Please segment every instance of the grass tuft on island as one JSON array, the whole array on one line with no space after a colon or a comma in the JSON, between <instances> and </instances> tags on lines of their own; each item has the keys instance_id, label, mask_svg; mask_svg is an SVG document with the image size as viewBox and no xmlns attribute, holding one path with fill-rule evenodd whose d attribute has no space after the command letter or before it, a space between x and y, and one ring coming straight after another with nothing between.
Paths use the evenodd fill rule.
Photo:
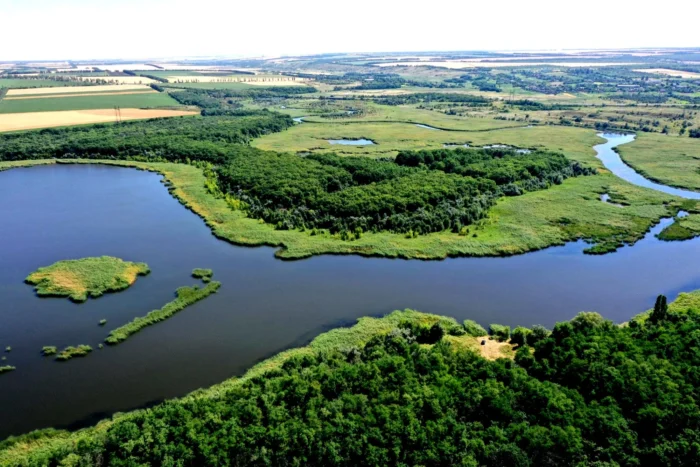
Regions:
<instances>
[{"instance_id":1,"label":"grass tuft on island","mask_svg":"<svg viewBox=\"0 0 700 467\"><path fill-rule=\"evenodd\" d=\"M4 365L6 366L0 366L0 374L1 374L13 371L17 368L16 367L8 365Z\"/></svg>"},{"instance_id":2,"label":"grass tuft on island","mask_svg":"<svg viewBox=\"0 0 700 467\"><path fill-rule=\"evenodd\" d=\"M213 275L213 271L211 269L195 268L192 272L192 277L202 279L208 278L211 279Z\"/></svg>"},{"instance_id":3,"label":"grass tuft on island","mask_svg":"<svg viewBox=\"0 0 700 467\"><path fill-rule=\"evenodd\" d=\"M47 356L55 355L57 352L57 347L55 346L44 346L42 349L42 355Z\"/></svg>"},{"instance_id":4,"label":"grass tuft on island","mask_svg":"<svg viewBox=\"0 0 700 467\"><path fill-rule=\"evenodd\" d=\"M68 297L75 302L85 302L89 297L97 298L105 293L124 290L133 284L139 275L146 275L151 271L145 263L135 263L108 256L59 261L50 266L40 268L28 276L24 282L34 285L39 296L49 296Z\"/></svg>"},{"instance_id":5,"label":"grass tuft on island","mask_svg":"<svg viewBox=\"0 0 700 467\"><path fill-rule=\"evenodd\" d=\"M111 331L105 342L110 345L115 345L124 341L130 336L146 327L168 319L176 313L216 292L222 283L215 281L208 283L205 287L200 289L199 286L185 287L178 288L176 292L177 298L163 306L161 309L152 311L143 317L138 317L126 324L118 328Z\"/></svg>"},{"instance_id":6,"label":"grass tuft on island","mask_svg":"<svg viewBox=\"0 0 700 467\"><path fill-rule=\"evenodd\" d=\"M92 347L88 345L80 345L76 347L69 346L62 350L56 357L56 361L66 361L76 357L84 357L92 351Z\"/></svg>"}]
</instances>

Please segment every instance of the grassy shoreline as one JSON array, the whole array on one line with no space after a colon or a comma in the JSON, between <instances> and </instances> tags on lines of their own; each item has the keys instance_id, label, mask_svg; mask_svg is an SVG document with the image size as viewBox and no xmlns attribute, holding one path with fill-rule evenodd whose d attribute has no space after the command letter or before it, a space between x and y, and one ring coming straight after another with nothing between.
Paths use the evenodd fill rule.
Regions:
<instances>
[{"instance_id":1,"label":"grassy shoreline","mask_svg":"<svg viewBox=\"0 0 700 467\"><path fill-rule=\"evenodd\" d=\"M408 239L403 235L384 232L364 234L360 240L344 241L330 234L311 236L309 232L275 230L272 226L247 217L244 212L232 209L225 200L210 195L205 185L206 179L202 170L192 165L150 162L66 159L62 160L40 160L0 163L0 171L11 168L60 163L96 163L147 170L161 174L170 193L183 205L202 218L216 237L236 245L278 247L275 256L281 259L300 259L322 254L355 254L363 256L432 260L450 257L501 257L535 251L581 239L600 244L603 252L612 251L626 243L631 244L642 238L661 218L674 216L683 205L683 201L672 196L633 186L608 173L571 179L547 190L501 199L473 229L476 236L463 236L450 232L441 232ZM624 210L599 201L601 193L609 193L613 202L624 201ZM591 161L598 160L587 154Z\"/></svg>"}]
</instances>

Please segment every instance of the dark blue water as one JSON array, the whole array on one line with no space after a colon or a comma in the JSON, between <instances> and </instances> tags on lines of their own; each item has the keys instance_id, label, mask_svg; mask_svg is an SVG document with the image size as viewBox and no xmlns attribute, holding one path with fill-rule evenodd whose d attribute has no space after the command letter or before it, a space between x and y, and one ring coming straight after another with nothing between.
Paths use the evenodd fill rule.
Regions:
<instances>
[{"instance_id":1,"label":"dark blue water","mask_svg":"<svg viewBox=\"0 0 700 467\"><path fill-rule=\"evenodd\" d=\"M583 256L584 243L579 242L510 258L463 258L440 261L413 261L347 256L323 256L289 263L273 258L274 249L237 247L215 239L202 221L171 197L156 174L117 167L81 165L53 165L0 172L0 349L12 345L6 364L17 366L17 370L0 376L0 438L47 426L78 426L112 414L187 393L240 374L260 360L291 346L301 345L323 331L368 315L379 315L407 307L479 322L550 326L583 310L596 310L619 323L652 306L657 293L674 297L678 292L700 288L700 240L665 243L652 236L670 221L665 221L634 246L606 256ZM128 290L76 305L63 298L39 299L23 280L34 269L64 259L109 255L148 263L153 273L140 279ZM96 349L109 330L170 301L177 287L196 283L189 275L194 267L212 268L223 285L220 292L112 348ZM42 345L66 346L90 343L95 349L87 358L61 363L39 356ZM104 328L97 326L103 317L109 321Z\"/></svg>"}]
</instances>

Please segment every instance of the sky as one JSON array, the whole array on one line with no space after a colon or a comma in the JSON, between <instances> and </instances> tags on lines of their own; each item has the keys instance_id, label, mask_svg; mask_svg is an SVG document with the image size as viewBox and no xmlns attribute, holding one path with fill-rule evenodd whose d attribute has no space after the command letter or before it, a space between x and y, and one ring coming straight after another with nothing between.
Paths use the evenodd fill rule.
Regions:
<instances>
[{"instance_id":1,"label":"sky","mask_svg":"<svg viewBox=\"0 0 700 467\"><path fill-rule=\"evenodd\" d=\"M252 57L344 52L441 51L474 50L554 50L599 48L700 47L700 1L692 0L648 4L637 0L587 0L576 2L541 0L430 0L354 0L348 1L316 0L0 0L0 61L33 60L147 59L197 57Z\"/></svg>"}]
</instances>

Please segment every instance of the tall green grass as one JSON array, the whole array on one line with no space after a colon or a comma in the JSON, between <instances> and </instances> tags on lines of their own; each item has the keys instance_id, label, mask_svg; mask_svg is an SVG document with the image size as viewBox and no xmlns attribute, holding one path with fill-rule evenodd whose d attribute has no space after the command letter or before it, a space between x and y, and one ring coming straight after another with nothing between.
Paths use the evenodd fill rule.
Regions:
<instances>
[{"instance_id":1,"label":"tall green grass","mask_svg":"<svg viewBox=\"0 0 700 467\"><path fill-rule=\"evenodd\" d=\"M77 347L69 346L62 350L56 357L56 361L66 361L78 357L84 357L92 351L92 347L88 345L78 345Z\"/></svg>"},{"instance_id":2,"label":"tall green grass","mask_svg":"<svg viewBox=\"0 0 700 467\"><path fill-rule=\"evenodd\" d=\"M49 266L40 268L26 277L25 282L35 285L38 296L66 296L76 302L82 302L91 297L96 298L108 292L115 292L128 288L136 279L140 275L146 275L151 271L145 263L133 263L115 257L104 256L60 261Z\"/></svg>"},{"instance_id":3,"label":"tall green grass","mask_svg":"<svg viewBox=\"0 0 700 467\"><path fill-rule=\"evenodd\" d=\"M111 331L105 342L110 345L115 345L124 341L129 337L146 327L168 319L176 313L216 292L222 284L216 281L208 283L205 287L201 289L197 286L178 288L176 292L177 298L163 306L161 309L152 311L143 317L138 317L126 324L118 328Z\"/></svg>"}]
</instances>

